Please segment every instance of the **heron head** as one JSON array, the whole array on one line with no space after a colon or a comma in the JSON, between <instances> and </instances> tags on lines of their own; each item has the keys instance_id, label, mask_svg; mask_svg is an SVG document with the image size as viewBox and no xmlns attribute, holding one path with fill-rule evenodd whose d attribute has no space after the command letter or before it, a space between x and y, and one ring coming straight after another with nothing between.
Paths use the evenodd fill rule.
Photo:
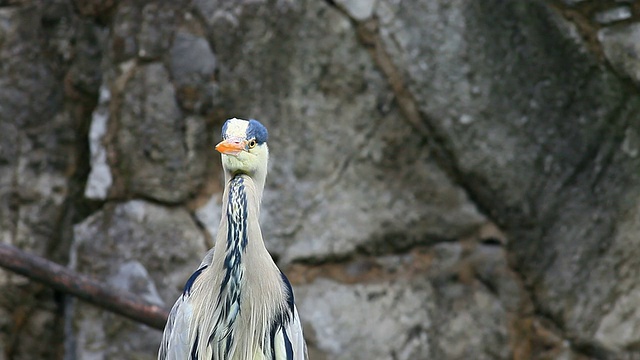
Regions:
<instances>
[{"instance_id":1,"label":"heron head","mask_svg":"<svg viewBox=\"0 0 640 360\"><path fill-rule=\"evenodd\" d=\"M222 166L229 175L246 174L258 181L264 182L266 175L268 159L268 152L267 141L268 133L265 127L257 120L245 120L233 118L227 120L223 126L222 131L222 141L216 145L215 149L222 154Z\"/></svg>"}]
</instances>

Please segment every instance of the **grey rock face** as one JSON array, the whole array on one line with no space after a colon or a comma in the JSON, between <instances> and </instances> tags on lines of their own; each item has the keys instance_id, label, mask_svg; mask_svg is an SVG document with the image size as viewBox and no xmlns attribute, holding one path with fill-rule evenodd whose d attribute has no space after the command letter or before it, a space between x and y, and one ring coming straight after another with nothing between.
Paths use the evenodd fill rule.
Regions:
<instances>
[{"instance_id":1,"label":"grey rock face","mask_svg":"<svg viewBox=\"0 0 640 360\"><path fill-rule=\"evenodd\" d=\"M300 310L311 325L307 330L309 340L330 358L341 359L440 359L489 359L509 357L509 311L514 311L504 302L507 298L518 299L518 292L508 293L505 289L516 284L514 275L499 276L506 268L502 252L482 245L470 251L457 244L438 244L428 251L416 251L404 256L389 256L364 260L349 265L334 274L341 274L330 280L321 278L297 288L296 294L301 306ZM466 275L468 270L477 271L477 275L491 277L488 287ZM483 273L482 268L491 265L498 265L492 271ZM451 282L451 277L459 277L460 282ZM362 281L373 273L375 277ZM354 278L362 278L354 283Z\"/></svg>"},{"instance_id":2,"label":"grey rock face","mask_svg":"<svg viewBox=\"0 0 640 360\"><path fill-rule=\"evenodd\" d=\"M71 267L80 272L98 277L110 285L139 295L154 304L169 306L176 300L186 280L198 265L206 250L203 234L184 209L172 209L137 200L133 200L116 206L108 206L74 227ZM158 331L76 301L70 314L72 324L68 330L67 338L74 341L73 354L67 354L79 359L98 357L106 359L120 358L124 352L137 358L154 359L161 335Z\"/></svg>"},{"instance_id":3,"label":"grey rock face","mask_svg":"<svg viewBox=\"0 0 640 360\"><path fill-rule=\"evenodd\" d=\"M72 127L72 119L65 114L57 114L61 109L61 96L55 89L59 84L44 55L35 43L38 29L28 25L27 19L31 17L31 11L38 11L35 7L20 8L0 8L0 37L2 45L0 75L0 143L0 196L3 200L0 204L1 241L25 247L43 254L48 240L55 232L56 217L61 217L63 213L62 207L68 193L68 177L65 172L72 166L74 134ZM17 83L13 78L22 79Z\"/></svg>"},{"instance_id":4,"label":"grey rock face","mask_svg":"<svg viewBox=\"0 0 640 360\"><path fill-rule=\"evenodd\" d=\"M36 255L51 257L59 261L68 258L69 228L75 207L69 199L78 188L73 178L78 168L80 138L76 130L78 118L70 106L65 108L62 76L69 65L65 56L67 49L63 40L69 35L65 24L74 20L72 14L51 4L28 3L11 6L0 4L0 242L17 246ZM61 313L59 304L54 301L54 292L37 284L30 283L23 277L2 271L0 275L0 358L13 359L54 358L61 351ZM82 106L77 106L75 110L82 111ZM84 35L77 33L78 39Z\"/></svg>"},{"instance_id":5,"label":"grey rock face","mask_svg":"<svg viewBox=\"0 0 640 360\"><path fill-rule=\"evenodd\" d=\"M270 165L262 212L262 228L268 248L292 280L313 359L621 359L638 357L638 219L640 138L637 55L636 2L556 1L282 1L232 1L207 0L162 2L57 0L0 2L0 240L69 265L76 270L169 307L211 243L217 229L222 188L218 155L212 150L226 117L258 118L269 128ZM0 276L0 359L64 358L87 359L155 358L161 333L78 301L70 301L23 278L3 272Z\"/></svg>"},{"instance_id":6,"label":"grey rock face","mask_svg":"<svg viewBox=\"0 0 640 360\"><path fill-rule=\"evenodd\" d=\"M637 40L640 35L640 26L636 23L625 26L621 26L602 29L598 34L599 39L602 43L605 56L609 60L616 70L632 79L636 84L640 84L640 68L638 64L640 57L640 47Z\"/></svg>"},{"instance_id":7,"label":"grey rock face","mask_svg":"<svg viewBox=\"0 0 640 360\"><path fill-rule=\"evenodd\" d=\"M85 198L96 200L103 200L107 199L109 191L113 183L113 175L108 163L108 157L107 150L104 144L108 131L109 109L108 109L111 95L109 90L103 87L100 92L99 103L93 113L89 133L89 145L91 156L91 169L87 181L87 186L85 190Z\"/></svg>"},{"instance_id":8,"label":"grey rock face","mask_svg":"<svg viewBox=\"0 0 640 360\"><path fill-rule=\"evenodd\" d=\"M174 82L177 86L178 99L182 107L189 111L197 113L206 113L210 111L215 99L217 93L216 86L214 82L216 67L216 58L209 45L206 38L184 31L178 31L175 35L172 47L169 52L171 76Z\"/></svg>"},{"instance_id":9,"label":"grey rock face","mask_svg":"<svg viewBox=\"0 0 640 360\"><path fill-rule=\"evenodd\" d=\"M415 97L415 103L443 155L441 161L453 162L457 176L482 209L490 209L491 218L503 226L511 236L510 247L517 259L514 264L532 289L538 312L550 316L574 344L588 344L594 356L615 356L607 351L634 351L630 345L613 347L594 338L600 319L610 319L611 294L631 291L615 269L620 266L634 268L636 263L613 254L621 243L616 234L625 234L630 221L625 216L634 206L638 188L626 187L637 179L638 161L621 151L621 138L637 132L638 99L628 94L623 83L607 70L595 70L593 59L561 30L571 27L542 4L517 5L498 2L485 2L432 10L444 11L454 25L447 35L458 42L445 41L426 24L415 15L426 10L410 4L381 6L380 35L384 48L390 55ZM394 29L404 25L413 32L400 37ZM488 14L502 14L499 25L489 19ZM628 324L616 322L616 331L630 328ZM436 44L449 43L436 55ZM421 67L420 59L432 59L428 66ZM518 29L506 37L507 29L514 29ZM611 279L604 285L601 279Z\"/></svg>"},{"instance_id":10,"label":"grey rock face","mask_svg":"<svg viewBox=\"0 0 640 360\"><path fill-rule=\"evenodd\" d=\"M471 232L483 223L484 219L461 191L448 181L445 174L437 167L420 138L409 125L398 120L401 114L370 56L361 47L349 19L335 9L321 3L278 8L271 16L281 18L276 24L264 23L272 17L243 17L233 34L214 31L213 41L220 66L220 92L227 111L248 117L255 113L263 114L262 121L270 127L271 166L265 195L263 216L265 237L271 247L287 261L297 258L343 257L359 247L375 253L408 248L413 244L455 238ZM228 18L205 13L202 17L213 18L211 28L216 29L228 26ZM265 45L258 44L254 31L266 27L268 34ZM240 7L249 14L268 10L260 5ZM296 49L296 57L281 57L291 49ZM341 62L339 58L348 58L349 62ZM245 87L243 77L250 80Z\"/></svg>"},{"instance_id":11,"label":"grey rock face","mask_svg":"<svg viewBox=\"0 0 640 360\"><path fill-rule=\"evenodd\" d=\"M628 6L621 6L606 10L596 14L595 19L598 22L602 24L610 24L619 21L630 19L632 16L632 9Z\"/></svg>"},{"instance_id":12,"label":"grey rock face","mask_svg":"<svg viewBox=\"0 0 640 360\"><path fill-rule=\"evenodd\" d=\"M400 359L412 359L429 353L428 335L422 329L430 326L431 320L423 300L433 297L433 289L413 289L410 282L398 282L394 284L362 284L348 286L321 278L307 287L299 287L298 297L303 305L299 310L306 314L305 319L312 324L310 332L317 340L317 346L332 358L345 359L384 358L393 354ZM352 329L364 327L371 329L364 334L352 331ZM347 312L349 316L340 316Z\"/></svg>"},{"instance_id":13,"label":"grey rock face","mask_svg":"<svg viewBox=\"0 0 640 360\"><path fill-rule=\"evenodd\" d=\"M203 131L189 131L189 126L200 126L196 121L189 121L182 115L177 103L174 90L169 81L168 73L161 64L151 64L139 68L133 69L130 80L123 90L122 106L117 114L118 123L114 141L117 156L113 161L117 163L116 168L125 191L141 196L173 203L183 201L196 190L205 168L198 150L187 145L202 146ZM200 138L194 139L186 139L187 134Z\"/></svg>"}]
</instances>

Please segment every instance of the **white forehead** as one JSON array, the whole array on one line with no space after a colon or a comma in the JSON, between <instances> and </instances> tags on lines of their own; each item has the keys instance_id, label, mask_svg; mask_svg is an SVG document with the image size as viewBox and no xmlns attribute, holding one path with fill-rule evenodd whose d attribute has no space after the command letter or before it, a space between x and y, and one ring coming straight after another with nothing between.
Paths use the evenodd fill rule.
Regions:
<instances>
[{"instance_id":1,"label":"white forehead","mask_svg":"<svg viewBox=\"0 0 640 360\"><path fill-rule=\"evenodd\" d=\"M248 125L249 125L249 121L241 119L234 118L227 120L225 130L225 137L229 138L234 137L238 137L242 138L246 137Z\"/></svg>"}]
</instances>

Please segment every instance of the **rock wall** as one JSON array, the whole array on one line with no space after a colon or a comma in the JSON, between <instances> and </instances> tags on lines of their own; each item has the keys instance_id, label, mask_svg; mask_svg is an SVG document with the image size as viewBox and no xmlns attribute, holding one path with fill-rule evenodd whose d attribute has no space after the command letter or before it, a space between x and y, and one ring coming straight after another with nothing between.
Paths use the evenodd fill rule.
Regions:
<instances>
[{"instance_id":1,"label":"rock wall","mask_svg":"<svg viewBox=\"0 0 640 360\"><path fill-rule=\"evenodd\" d=\"M261 215L267 246L293 283L312 359L630 359L640 357L639 269L640 121L638 22L640 3L585 0L512 1L274 0L246 1L198 0L190 1L0 0L0 240L69 266L113 286L135 292L151 302L170 306L214 239L220 214L221 179L219 156L213 151L222 123L228 117L259 118L270 130L271 160ZM3 271L0 275L0 359L155 359L161 333Z\"/></svg>"}]
</instances>

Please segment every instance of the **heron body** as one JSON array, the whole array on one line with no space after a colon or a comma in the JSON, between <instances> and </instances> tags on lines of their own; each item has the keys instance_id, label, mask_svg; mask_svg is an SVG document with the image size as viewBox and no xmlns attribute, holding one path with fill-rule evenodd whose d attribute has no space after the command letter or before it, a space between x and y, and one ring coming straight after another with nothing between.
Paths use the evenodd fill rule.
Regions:
<instances>
[{"instance_id":1,"label":"heron body","mask_svg":"<svg viewBox=\"0 0 640 360\"><path fill-rule=\"evenodd\" d=\"M180 297L171 310L158 356L158 360L282 360L296 360L307 359L306 347L290 283L273 261L264 244L258 220L268 161L267 130L256 120L229 119L223 127L223 141L215 147L222 153L223 167L225 171L225 188L223 198L223 213L214 249L210 250L198 268L188 280Z\"/></svg>"}]
</instances>

